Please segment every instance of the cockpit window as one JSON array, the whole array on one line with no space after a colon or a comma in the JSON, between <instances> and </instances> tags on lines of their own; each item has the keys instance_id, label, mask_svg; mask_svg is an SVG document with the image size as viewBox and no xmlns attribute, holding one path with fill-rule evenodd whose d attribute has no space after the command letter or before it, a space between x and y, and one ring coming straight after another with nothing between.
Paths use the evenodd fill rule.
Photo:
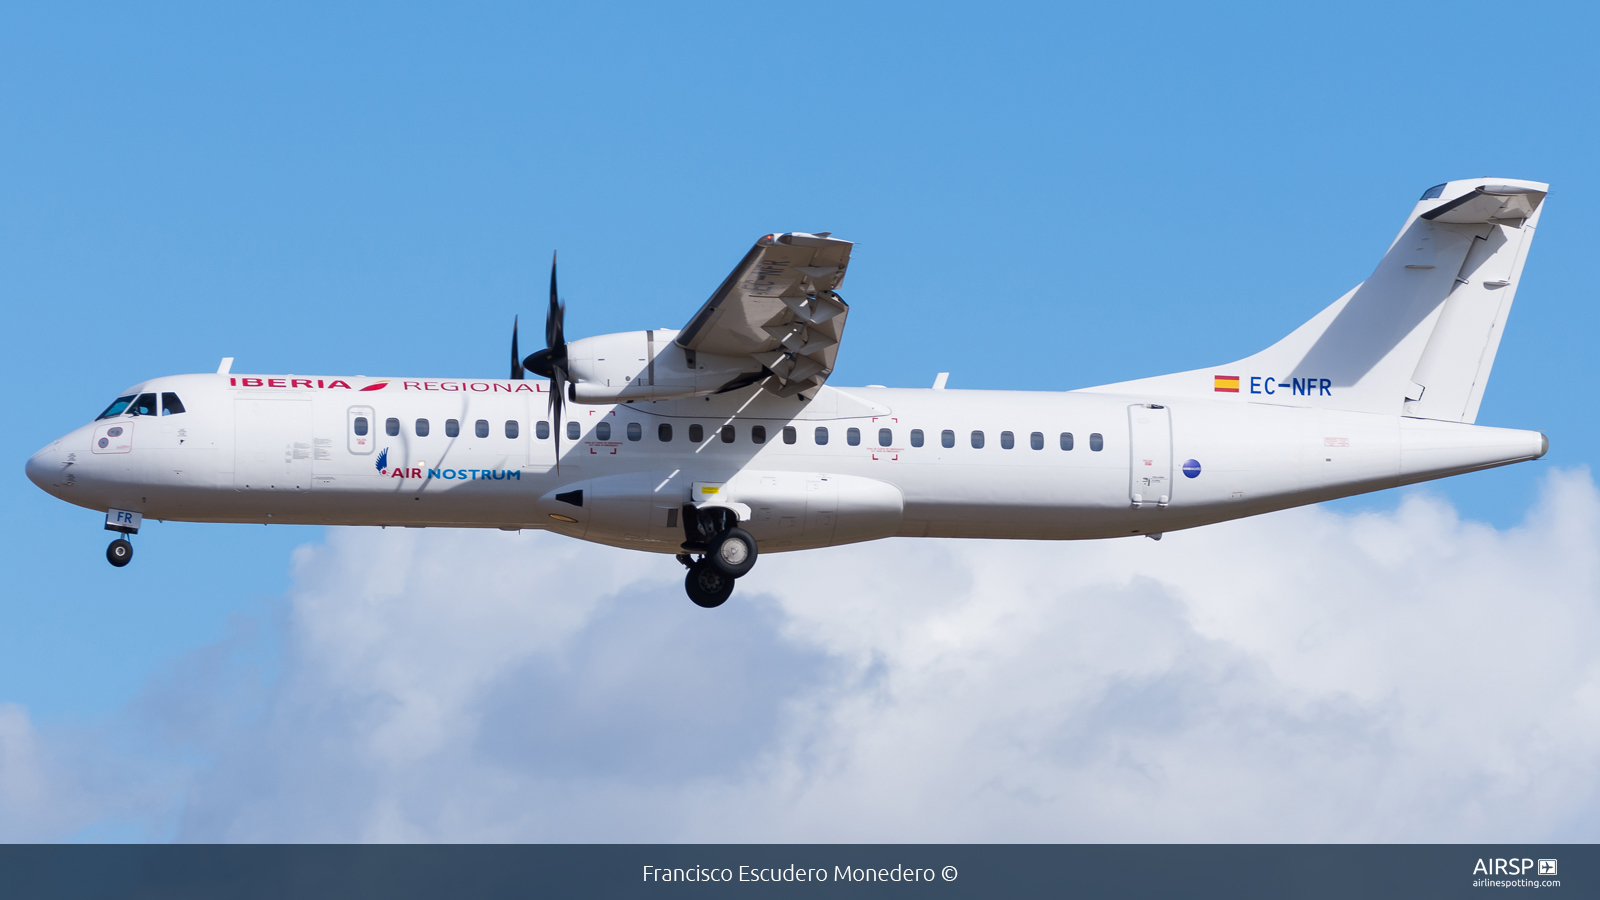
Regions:
<instances>
[{"instance_id":1,"label":"cockpit window","mask_svg":"<svg viewBox=\"0 0 1600 900\"><path fill-rule=\"evenodd\" d=\"M134 401L130 410L130 415L137 416L157 416L156 394L152 393L141 394Z\"/></svg>"},{"instance_id":2,"label":"cockpit window","mask_svg":"<svg viewBox=\"0 0 1600 900\"><path fill-rule=\"evenodd\" d=\"M186 411L184 406L177 394L170 392L164 392L161 396L161 416L180 414Z\"/></svg>"},{"instance_id":3,"label":"cockpit window","mask_svg":"<svg viewBox=\"0 0 1600 900\"><path fill-rule=\"evenodd\" d=\"M96 420L104 419L114 417L123 413L135 399L135 395L129 395L118 398L99 415Z\"/></svg>"},{"instance_id":4,"label":"cockpit window","mask_svg":"<svg viewBox=\"0 0 1600 900\"><path fill-rule=\"evenodd\" d=\"M1441 197L1444 189L1448 186L1448 183L1443 183L1430 188L1422 195L1421 200L1437 199Z\"/></svg>"}]
</instances>

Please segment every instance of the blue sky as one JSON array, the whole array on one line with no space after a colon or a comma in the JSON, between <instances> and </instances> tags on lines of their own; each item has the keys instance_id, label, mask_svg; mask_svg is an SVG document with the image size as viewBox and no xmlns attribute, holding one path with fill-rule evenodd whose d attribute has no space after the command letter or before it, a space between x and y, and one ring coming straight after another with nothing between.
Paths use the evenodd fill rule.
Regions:
<instances>
[{"instance_id":1,"label":"blue sky","mask_svg":"<svg viewBox=\"0 0 1600 900\"><path fill-rule=\"evenodd\" d=\"M1229 361L1272 343L1367 275L1420 192L1441 180L1486 175L1550 181L1552 190L1478 422L1547 431L1548 459L1420 488L1502 531L1523 520L1551 469L1589 466L1598 434L1586 400L1597 313L1590 296L1591 255L1600 238L1593 11L1574 5L1372 4L1315 8L921 4L766 7L743 5L269 7L5 5L0 15L0 274L8 340L1 362L20 413L4 434L0 555L12 585L0 602L0 702L19 705L39 728L109 729L139 717L141 698L220 646L251 664L251 678L270 687L295 657L291 582L293 548L325 540L320 529L167 524L148 527L128 570L106 566L98 517L39 493L21 474L28 454L92 416L124 386L155 375L209 370L234 355L237 371L502 376L512 315L539 330L549 254L559 248L570 336L681 325L758 235L775 230L828 230L858 243L845 293L853 312L835 383L922 386L950 370L952 387L1066 389ZM1396 510L1402 491L1334 504L1337 514ZM619 562L655 579L661 560Z\"/></svg>"}]
</instances>

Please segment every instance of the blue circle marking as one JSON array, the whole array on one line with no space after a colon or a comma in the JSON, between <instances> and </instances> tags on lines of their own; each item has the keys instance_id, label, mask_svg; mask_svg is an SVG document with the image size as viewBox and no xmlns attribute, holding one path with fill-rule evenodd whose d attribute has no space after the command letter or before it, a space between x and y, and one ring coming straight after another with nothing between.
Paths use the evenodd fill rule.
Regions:
<instances>
[{"instance_id":1,"label":"blue circle marking","mask_svg":"<svg viewBox=\"0 0 1600 900\"><path fill-rule=\"evenodd\" d=\"M1198 477L1201 472L1201 465L1196 459L1189 459L1182 465L1182 471L1185 476L1192 479Z\"/></svg>"}]
</instances>

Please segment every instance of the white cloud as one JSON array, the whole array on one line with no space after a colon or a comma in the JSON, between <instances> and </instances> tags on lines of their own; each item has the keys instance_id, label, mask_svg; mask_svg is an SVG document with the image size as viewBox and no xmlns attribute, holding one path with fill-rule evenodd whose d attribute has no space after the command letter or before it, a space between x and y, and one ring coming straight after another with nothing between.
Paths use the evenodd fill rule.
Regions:
<instances>
[{"instance_id":1,"label":"white cloud","mask_svg":"<svg viewBox=\"0 0 1600 900\"><path fill-rule=\"evenodd\" d=\"M1416 493L1391 513L1345 515L1314 507L1147 540L1070 543L895 541L764 558L725 608L706 612L686 601L676 563L539 534L342 529L298 553L271 687L263 689L237 662L262 646L241 637L150 688L132 719L193 759L176 835L201 840L1266 840L1313 841L1596 840L1600 745L1600 500L1587 473L1553 472L1525 525L1504 531L1457 519L1447 503ZM16 708L0 711L0 822L33 815L37 734Z\"/></svg>"}]
</instances>

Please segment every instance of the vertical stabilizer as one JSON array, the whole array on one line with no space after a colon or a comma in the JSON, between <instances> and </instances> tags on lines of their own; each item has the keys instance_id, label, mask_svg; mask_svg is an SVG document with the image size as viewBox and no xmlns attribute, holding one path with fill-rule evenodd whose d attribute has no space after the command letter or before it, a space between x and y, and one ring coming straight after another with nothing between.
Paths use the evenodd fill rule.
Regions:
<instances>
[{"instance_id":1,"label":"vertical stabilizer","mask_svg":"<svg viewBox=\"0 0 1600 900\"><path fill-rule=\"evenodd\" d=\"M1548 188L1546 184L1508 179L1480 178L1448 182L1425 191L1370 277L1279 342L1255 355L1227 365L1090 389L1104 392L1228 396L1254 402L1378 413L1472 423L1475 419Z\"/></svg>"}]
</instances>

